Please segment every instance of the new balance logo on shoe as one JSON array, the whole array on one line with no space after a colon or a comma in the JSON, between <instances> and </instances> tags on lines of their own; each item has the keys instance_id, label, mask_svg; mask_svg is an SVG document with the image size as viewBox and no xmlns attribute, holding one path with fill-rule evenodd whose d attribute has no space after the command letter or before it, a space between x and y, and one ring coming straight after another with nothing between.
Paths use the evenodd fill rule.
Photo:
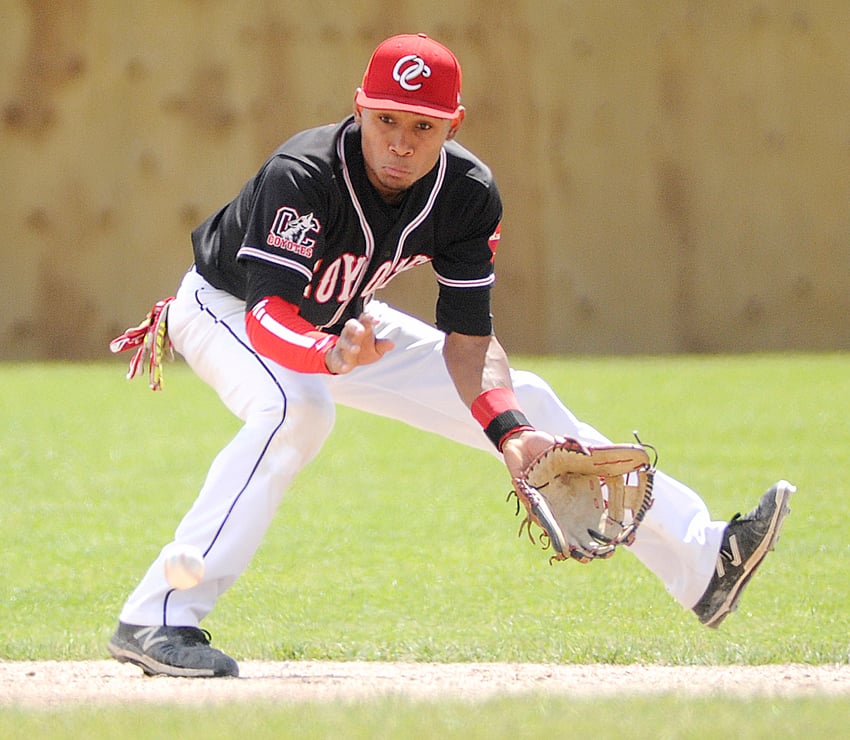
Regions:
<instances>
[{"instance_id":1,"label":"new balance logo on shoe","mask_svg":"<svg viewBox=\"0 0 850 740\"><path fill-rule=\"evenodd\" d=\"M150 648L159 643L165 642L168 638L164 635L157 636L160 631L161 627L147 627L137 631L133 634L133 638L138 641L143 652L148 652Z\"/></svg>"},{"instance_id":2,"label":"new balance logo on shoe","mask_svg":"<svg viewBox=\"0 0 850 740\"><path fill-rule=\"evenodd\" d=\"M729 538L729 551L727 552L721 549L716 562L716 572L719 577L723 577L726 572L724 564L724 559L729 561L729 565L736 567L740 566L743 562L737 536L732 534Z\"/></svg>"}]
</instances>

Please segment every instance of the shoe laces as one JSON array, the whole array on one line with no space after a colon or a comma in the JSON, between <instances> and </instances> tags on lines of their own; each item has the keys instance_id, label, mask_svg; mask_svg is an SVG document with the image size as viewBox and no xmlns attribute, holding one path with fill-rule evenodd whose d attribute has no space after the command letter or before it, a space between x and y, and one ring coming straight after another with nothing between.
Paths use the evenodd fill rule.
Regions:
<instances>
[{"instance_id":1,"label":"shoe laces","mask_svg":"<svg viewBox=\"0 0 850 740\"><path fill-rule=\"evenodd\" d=\"M738 513L729 521L729 526L736 525L740 526L750 524L760 524L766 519L762 512L761 507L757 507L745 515Z\"/></svg>"},{"instance_id":2,"label":"shoe laces","mask_svg":"<svg viewBox=\"0 0 850 740\"><path fill-rule=\"evenodd\" d=\"M189 645L201 644L202 645L209 645L211 641L211 635L207 630L195 627L181 627L176 629L176 634L184 644Z\"/></svg>"}]
</instances>

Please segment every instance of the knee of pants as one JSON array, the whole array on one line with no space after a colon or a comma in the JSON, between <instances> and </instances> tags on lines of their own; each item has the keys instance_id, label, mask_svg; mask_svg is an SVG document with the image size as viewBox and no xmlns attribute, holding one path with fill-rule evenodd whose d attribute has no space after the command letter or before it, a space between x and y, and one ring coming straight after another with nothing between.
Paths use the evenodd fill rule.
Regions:
<instances>
[{"instance_id":1,"label":"knee of pants","mask_svg":"<svg viewBox=\"0 0 850 740\"><path fill-rule=\"evenodd\" d=\"M246 422L247 425L272 426L274 432L270 441L270 446L279 450L287 449L297 451L300 464L304 465L317 455L333 428L335 420L335 404L322 384L315 384L313 388L302 387L296 392L285 394L273 403L267 403L250 414Z\"/></svg>"}]
</instances>

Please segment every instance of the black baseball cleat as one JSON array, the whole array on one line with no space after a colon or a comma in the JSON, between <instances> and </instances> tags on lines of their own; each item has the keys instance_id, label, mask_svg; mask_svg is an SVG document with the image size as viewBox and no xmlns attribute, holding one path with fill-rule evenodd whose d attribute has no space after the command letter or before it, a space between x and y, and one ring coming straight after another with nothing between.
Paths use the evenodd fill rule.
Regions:
<instances>
[{"instance_id":1,"label":"black baseball cleat","mask_svg":"<svg viewBox=\"0 0 850 740\"><path fill-rule=\"evenodd\" d=\"M236 677L240 674L236 661L219 650L210 647L210 634L196 627L144 626L131 625L120 622L118 628L108 644L109 653L120 662L127 662L137 665L149 676L162 675L177 677Z\"/></svg>"},{"instance_id":2,"label":"black baseball cleat","mask_svg":"<svg viewBox=\"0 0 850 740\"><path fill-rule=\"evenodd\" d=\"M774 549L783 520L790 511L788 504L791 494L796 491L794 486L784 480L777 483L763 495L757 507L744 517L737 513L725 530L717 559L715 572L704 594L693 609L702 623L708 627L716 628L728 614L735 610L742 591L768 552Z\"/></svg>"}]
</instances>

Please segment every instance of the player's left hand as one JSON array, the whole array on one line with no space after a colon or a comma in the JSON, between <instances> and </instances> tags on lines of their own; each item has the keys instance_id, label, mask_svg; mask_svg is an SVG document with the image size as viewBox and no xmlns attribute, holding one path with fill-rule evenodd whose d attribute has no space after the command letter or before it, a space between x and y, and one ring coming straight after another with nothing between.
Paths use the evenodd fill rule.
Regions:
<instances>
[{"instance_id":1,"label":"player's left hand","mask_svg":"<svg viewBox=\"0 0 850 740\"><path fill-rule=\"evenodd\" d=\"M537 456L552 446L556 440L551 434L537 430L525 430L510 437L503 443L502 452L504 461L511 475L512 480L516 479Z\"/></svg>"},{"instance_id":2,"label":"player's left hand","mask_svg":"<svg viewBox=\"0 0 850 740\"><path fill-rule=\"evenodd\" d=\"M343 374L349 372L358 366L370 364L376 362L387 352L394 348L394 343L390 340L376 338L374 331L377 321L367 313L363 313L356 319L350 319L346 322L335 346L327 353L325 361L330 372L334 374Z\"/></svg>"}]
</instances>

